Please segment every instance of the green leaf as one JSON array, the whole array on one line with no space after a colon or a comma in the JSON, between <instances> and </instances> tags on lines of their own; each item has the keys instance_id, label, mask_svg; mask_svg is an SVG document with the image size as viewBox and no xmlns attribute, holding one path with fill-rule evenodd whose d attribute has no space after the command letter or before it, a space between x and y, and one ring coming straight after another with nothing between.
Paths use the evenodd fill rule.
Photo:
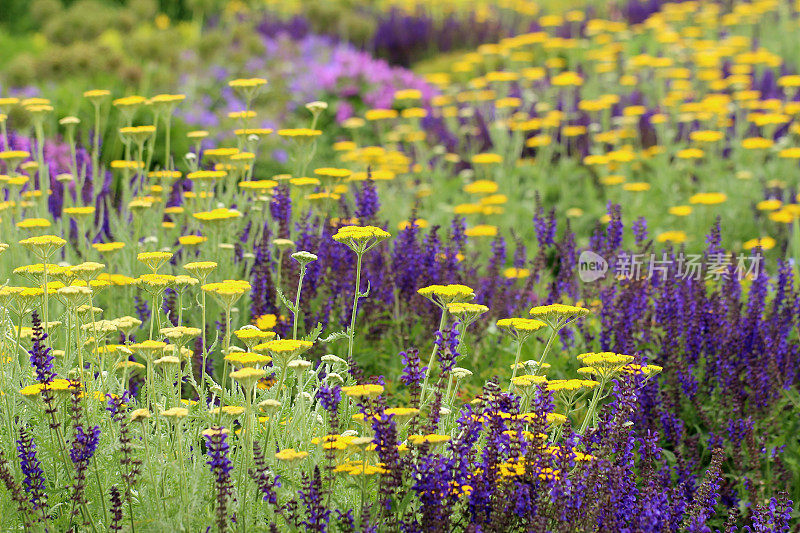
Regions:
<instances>
[{"instance_id":1,"label":"green leaf","mask_svg":"<svg viewBox=\"0 0 800 533\"><path fill-rule=\"evenodd\" d=\"M320 342L326 343L342 339L346 339L350 337L348 335L345 331L338 331L332 333L326 337L321 339L319 338Z\"/></svg>"},{"instance_id":2,"label":"green leaf","mask_svg":"<svg viewBox=\"0 0 800 533\"><path fill-rule=\"evenodd\" d=\"M791 389L782 389L782 392L785 398L787 399L794 405L795 409L800 409L800 393L793 388Z\"/></svg>"},{"instance_id":3,"label":"green leaf","mask_svg":"<svg viewBox=\"0 0 800 533\"><path fill-rule=\"evenodd\" d=\"M316 341L322 331L323 327L321 323L317 323L317 325L302 339L304 340L314 342Z\"/></svg>"},{"instance_id":4,"label":"green leaf","mask_svg":"<svg viewBox=\"0 0 800 533\"><path fill-rule=\"evenodd\" d=\"M214 388L221 389L221 385L216 382L210 375L211 374L206 373L205 378L208 390L213 390Z\"/></svg>"},{"instance_id":5,"label":"green leaf","mask_svg":"<svg viewBox=\"0 0 800 533\"><path fill-rule=\"evenodd\" d=\"M410 490L408 490L402 499L397 506L398 514L402 515L411 501L415 492Z\"/></svg>"},{"instance_id":6,"label":"green leaf","mask_svg":"<svg viewBox=\"0 0 800 533\"><path fill-rule=\"evenodd\" d=\"M661 449L662 453L666 459L668 463L673 464L677 463L676 462L676 456L670 451L666 449Z\"/></svg>"},{"instance_id":7,"label":"green leaf","mask_svg":"<svg viewBox=\"0 0 800 533\"><path fill-rule=\"evenodd\" d=\"M368 297L370 293L371 287L369 280L367 280L367 288L365 292L363 292L359 291L358 296L359 299Z\"/></svg>"},{"instance_id":8,"label":"green leaf","mask_svg":"<svg viewBox=\"0 0 800 533\"><path fill-rule=\"evenodd\" d=\"M206 353L211 354L216 348L219 344L219 338L220 338L219 334L219 330L216 331L216 336L214 342L206 349Z\"/></svg>"},{"instance_id":9,"label":"green leaf","mask_svg":"<svg viewBox=\"0 0 800 533\"><path fill-rule=\"evenodd\" d=\"M292 313L297 314L297 310L295 308L294 304L289 301L284 294L282 290L278 287L276 287L276 291L279 297L283 303Z\"/></svg>"}]
</instances>

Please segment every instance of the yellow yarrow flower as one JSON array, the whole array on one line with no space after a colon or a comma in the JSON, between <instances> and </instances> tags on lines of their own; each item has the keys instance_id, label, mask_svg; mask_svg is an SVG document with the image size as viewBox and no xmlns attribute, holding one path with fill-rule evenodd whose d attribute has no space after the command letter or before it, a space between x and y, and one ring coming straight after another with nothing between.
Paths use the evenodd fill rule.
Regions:
<instances>
[{"instance_id":1,"label":"yellow yarrow flower","mask_svg":"<svg viewBox=\"0 0 800 533\"><path fill-rule=\"evenodd\" d=\"M529 314L533 317L547 322L551 327L558 328L575 319L581 318L589 315L590 311L582 307L562 304L549 304L551 305L537 306L530 309Z\"/></svg>"},{"instance_id":2,"label":"yellow yarrow flower","mask_svg":"<svg viewBox=\"0 0 800 533\"><path fill-rule=\"evenodd\" d=\"M27 386L18 392L24 396L35 396L40 394L45 390L57 392L65 392L70 390L71 380L60 378L56 378L48 383L39 383ZM80 382L76 382L78 387L82 387Z\"/></svg>"},{"instance_id":3,"label":"yellow yarrow flower","mask_svg":"<svg viewBox=\"0 0 800 533\"><path fill-rule=\"evenodd\" d=\"M253 190L261 192L268 191L273 189L278 186L278 182L273 180L259 180L255 181L240 181L238 184L239 188L249 190Z\"/></svg>"},{"instance_id":4,"label":"yellow yarrow flower","mask_svg":"<svg viewBox=\"0 0 800 533\"><path fill-rule=\"evenodd\" d=\"M722 203L727 200L727 195L724 193L717 193L712 192L708 193L699 193L694 195L690 197L689 202L692 204L713 205Z\"/></svg>"},{"instance_id":5,"label":"yellow yarrow flower","mask_svg":"<svg viewBox=\"0 0 800 533\"><path fill-rule=\"evenodd\" d=\"M256 318L255 323L258 328L262 330L268 330L274 328L277 323L277 319L276 315L272 314L266 314L260 316Z\"/></svg>"},{"instance_id":6,"label":"yellow yarrow flower","mask_svg":"<svg viewBox=\"0 0 800 533\"><path fill-rule=\"evenodd\" d=\"M491 194L496 193L498 189L498 185L496 182L488 180L478 180L464 186L463 190L470 194Z\"/></svg>"},{"instance_id":7,"label":"yellow yarrow flower","mask_svg":"<svg viewBox=\"0 0 800 533\"><path fill-rule=\"evenodd\" d=\"M249 282L242 280L224 280L226 281L205 284L201 287L203 291L214 295L223 306L227 308L231 307L241 296L250 291L252 287Z\"/></svg>"},{"instance_id":8,"label":"yellow yarrow flower","mask_svg":"<svg viewBox=\"0 0 800 533\"><path fill-rule=\"evenodd\" d=\"M254 367L263 366L272 361L272 358L269 356L251 352L235 352L225 356L225 360L238 367Z\"/></svg>"},{"instance_id":9,"label":"yellow yarrow flower","mask_svg":"<svg viewBox=\"0 0 800 533\"><path fill-rule=\"evenodd\" d=\"M109 90L101 89L95 89L93 90L88 90L83 93L83 97L84 97L92 101L100 100L110 96L111 92Z\"/></svg>"},{"instance_id":10,"label":"yellow yarrow flower","mask_svg":"<svg viewBox=\"0 0 800 533\"><path fill-rule=\"evenodd\" d=\"M338 229L336 233L332 237L335 241L346 245L354 252L360 256L376 246L381 242L391 236L391 234L380 228L373 226L343 226Z\"/></svg>"},{"instance_id":11,"label":"yellow yarrow flower","mask_svg":"<svg viewBox=\"0 0 800 533\"><path fill-rule=\"evenodd\" d=\"M230 220L243 217L242 213L236 210L227 208L218 208L210 211L194 213L193 217L203 222L216 222Z\"/></svg>"},{"instance_id":12,"label":"yellow yarrow flower","mask_svg":"<svg viewBox=\"0 0 800 533\"><path fill-rule=\"evenodd\" d=\"M678 216L689 216L692 212L692 206L680 205L682 206L678 206L670 207L668 211L671 215Z\"/></svg>"},{"instance_id":13,"label":"yellow yarrow flower","mask_svg":"<svg viewBox=\"0 0 800 533\"><path fill-rule=\"evenodd\" d=\"M153 353L161 352L165 349L167 345L165 342L152 340L145 340L145 341L129 345L129 348L135 351L140 352L146 354L150 358Z\"/></svg>"},{"instance_id":14,"label":"yellow yarrow flower","mask_svg":"<svg viewBox=\"0 0 800 533\"><path fill-rule=\"evenodd\" d=\"M782 201L777 199L770 199L768 200L764 200L757 203L756 206L757 209L763 211L774 211L781 208L782 204Z\"/></svg>"},{"instance_id":15,"label":"yellow yarrow flower","mask_svg":"<svg viewBox=\"0 0 800 533\"><path fill-rule=\"evenodd\" d=\"M316 175L334 178L345 178L349 177L352 173L352 171L348 169L342 168L323 167L315 169L314 172Z\"/></svg>"},{"instance_id":16,"label":"yellow yarrow flower","mask_svg":"<svg viewBox=\"0 0 800 533\"><path fill-rule=\"evenodd\" d=\"M587 366L616 369L621 368L634 360L633 356L615 353L613 352L592 352L579 355L576 357L581 363Z\"/></svg>"},{"instance_id":17,"label":"yellow yarrow flower","mask_svg":"<svg viewBox=\"0 0 800 533\"><path fill-rule=\"evenodd\" d=\"M361 385L357 385L342 387L340 391L349 397L357 398L364 397L376 397L383 393L384 389L383 385L373 384L365 384Z\"/></svg>"},{"instance_id":18,"label":"yellow yarrow flower","mask_svg":"<svg viewBox=\"0 0 800 533\"><path fill-rule=\"evenodd\" d=\"M85 206L81 207L72 207L64 208L63 212L68 215L74 218L85 217L94 214L96 209L92 206Z\"/></svg>"},{"instance_id":19,"label":"yellow yarrow flower","mask_svg":"<svg viewBox=\"0 0 800 533\"><path fill-rule=\"evenodd\" d=\"M229 373L230 378L240 383L245 389L252 388L258 381L260 379L266 375L266 371L252 367L246 366L240 369Z\"/></svg>"},{"instance_id":20,"label":"yellow yarrow flower","mask_svg":"<svg viewBox=\"0 0 800 533\"><path fill-rule=\"evenodd\" d=\"M137 255L137 260L145 264L156 274L158 269L170 260L174 255L170 252L142 252Z\"/></svg>"},{"instance_id":21,"label":"yellow yarrow flower","mask_svg":"<svg viewBox=\"0 0 800 533\"><path fill-rule=\"evenodd\" d=\"M274 331L263 331L248 325L247 327L234 331L234 335L239 339L244 341L259 340L265 341L271 339L277 335Z\"/></svg>"},{"instance_id":22,"label":"yellow yarrow flower","mask_svg":"<svg viewBox=\"0 0 800 533\"><path fill-rule=\"evenodd\" d=\"M268 83L266 79L262 78L238 78L240 79L235 79L228 82L229 87L234 88L251 88L262 87Z\"/></svg>"},{"instance_id":23,"label":"yellow yarrow flower","mask_svg":"<svg viewBox=\"0 0 800 533\"><path fill-rule=\"evenodd\" d=\"M515 330L518 332L533 332L547 326L545 322L536 319L516 318L505 318L497 321L497 326L508 330Z\"/></svg>"},{"instance_id":24,"label":"yellow yarrow flower","mask_svg":"<svg viewBox=\"0 0 800 533\"><path fill-rule=\"evenodd\" d=\"M210 180L212 181L217 179L226 177L228 172L221 170L199 170L187 174L186 178L193 181Z\"/></svg>"},{"instance_id":25,"label":"yellow yarrow flower","mask_svg":"<svg viewBox=\"0 0 800 533\"><path fill-rule=\"evenodd\" d=\"M178 238L179 243L184 246L196 246L205 242L209 239L205 236L197 235L183 235Z\"/></svg>"},{"instance_id":26,"label":"yellow yarrow flower","mask_svg":"<svg viewBox=\"0 0 800 533\"><path fill-rule=\"evenodd\" d=\"M304 459L309 456L308 452L297 451L293 448L289 448L280 451L275 454L275 457L279 460L284 462L293 463Z\"/></svg>"},{"instance_id":27,"label":"yellow yarrow flower","mask_svg":"<svg viewBox=\"0 0 800 533\"><path fill-rule=\"evenodd\" d=\"M112 104L116 107L128 108L129 107L135 107L143 104L146 102L146 98L142 96L136 95L129 96L113 100Z\"/></svg>"},{"instance_id":28,"label":"yellow yarrow flower","mask_svg":"<svg viewBox=\"0 0 800 533\"><path fill-rule=\"evenodd\" d=\"M15 224L17 228L24 229L43 228L48 228L51 224L47 219L39 218L27 218L22 220L21 220Z\"/></svg>"},{"instance_id":29,"label":"yellow yarrow flower","mask_svg":"<svg viewBox=\"0 0 800 533\"><path fill-rule=\"evenodd\" d=\"M223 159L227 159L239 153L239 149L231 147L221 147L219 148L212 148L208 149L203 152L203 156L211 159L215 159L219 160Z\"/></svg>"},{"instance_id":30,"label":"yellow yarrow flower","mask_svg":"<svg viewBox=\"0 0 800 533\"><path fill-rule=\"evenodd\" d=\"M418 289L417 293L429 299L440 307L444 308L449 304L469 301L475 298L474 290L468 286L455 284L449 285L433 285Z\"/></svg>"},{"instance_id":31,"label":"yellow yarrow flower","mask_svg":"<svg viewBox=\"0 0 800 533\"><path fill-rule=\"evenodd\" d=\"M364 118L368 121L375 121L393 119L398 117L399 115L398 111L393 109L372 109L365 112Z\"/></svg>"},{"instance_id":32,"label":"yellow yarrow flower","mask_svg":"<svg viewBox=\"0 0 800 533\"><path fill-rule=\"evenodd\" d=\"M450 313L455 315L466 314L482 314L488 312L489 308L485 305L462 302L457 303L451 303L447 305L447 309Z\"/></svg>"},{"instance_id":33,"label":"yellow yarrow flower","mask_svg":"<svg viewBox=\"0 0 800 533\"><path fill-rule=\"evenodd\" d=\"M744 250L752 250L759 247L763 250L769 250L773 248L776 244L776 240L771 237L762 237L749 240L744 242L742 246Z\"/></svg>"},{"instance_id":34,"label":"yellow yarrow flower","mask_svg":"<svg viewBox=\"0 0 800 533\"><path fill-rule=\"evenodd\" d=\"M291 138L309 138L316 137L322 134L322 130L317 130L306 128L291 128L289 129L281 129L277 132L279 136Z\"/></svg>"},{"instance_id":35,"label":"yellow yarrow flower","mask_svg":"<svg viewBox=\"0 0 800 533\"><path fill-rule=\"evenodd\" d=\"M494 153L490 153L481 153L474 155L471 159L471 163L481 165L495 164L499 164L503 162L503 159L501 155Z\"/></svg>"},{"instance_id":36,"label":"yellow yarrow flower","mask_svg":"<svg viewBox=\"0 0 800 533\"><path fill-rule=\"evenodd\" d=\"M218 264L212 261L201 261L199 262L191 262L184 265L184 269L188 271L201 280L205 280L209 274L217 268Z\"/></svg>"},{"instance_id":37,"label":"yellow yarrow flower","mask_svg":"<svg viewBox=\"0 0 800 533\"><path fill-rule=\"evenodd\" d=\"M547 382L547 389L556 392L562 392L567 394L580 392L593 389L601 384L593 380L571 379L562 379L560 380L552 380Z\"/></svg>"},{"instance_id":38,"label":"yellow yarrow flower","mask_svg":"<svg viewBox=\"0 0 800 533\"><path fill-rule=\"evenodd\" d=\"M497 235L498 231L497 225L479 225L468 228L465 231L465 235L468 237L492 237Z\"/></svg>"},{"instance_id":39,"label":"yellow yarrow flower","mask_svg":"<svg viewBox=\"0 0 800 533\"><path fill-rule=\"evenodd\" d=\"M160 411L160 415L169 418L173 418L177 420L187 417L189 413L188 408L174 407L169 409Z\"/></svg>"},{"instance_id":40,"label":"yellow yarrow flower","mask_svg":"<svg viewBox=\"0 0 800 533\"><path fill-rule=\"evenodd\" d=\"M435 445L442 444L451 440L451 437L448 435L432 434L426 435L411 435L408 437L408 441L416 446L420 446L424 444Z\"/></svg>"},{"instance_id":41,"label":"yellow yarrow flower","mask_svg":"<svg viewBox=\"0 0 800 533\"><path fill-rule=\"evenodd\" d=\"M688 237L684 231L666 231L657 235L657 242L671 242L677 244L686 242Z\"/></svg>"}]
</instances>

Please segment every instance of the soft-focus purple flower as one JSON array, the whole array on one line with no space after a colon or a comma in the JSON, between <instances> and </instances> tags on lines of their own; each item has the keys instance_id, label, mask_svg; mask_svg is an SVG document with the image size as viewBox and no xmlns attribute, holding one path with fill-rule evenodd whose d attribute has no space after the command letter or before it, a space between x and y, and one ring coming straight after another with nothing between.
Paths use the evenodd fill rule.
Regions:
<instances>
[{"instance_id":1,"label":"soft-focus purple flower","mask_svg":"<svg viewBox=\"0 0 800 533\"><path fill-rule=\"evenodd\" d=\"M52 382L56 375L53 365L54 358L51 354L51 349L44 344L48 336L44 331L41 321L36 310L32 311L33 337L33 344L31 350L29 351L31 364L34 368L38 382L44 384Z\"/></svg>"},{"instance_id":2,"label":"soft-focus purple flower","mask_svg":"<svg viewBox=\"0 0 800 533\"><path fill-rule=\"evenodd\" d=\"M20 438L17 442L18 455L22 472L24 476L23 482L24 488L28 495L34 510L40 509L46 505L47 501L47 495L44 474L41 463L37 456L37 448L32 436L23 428L20 432Z\"/></svg>"}]
</instances>

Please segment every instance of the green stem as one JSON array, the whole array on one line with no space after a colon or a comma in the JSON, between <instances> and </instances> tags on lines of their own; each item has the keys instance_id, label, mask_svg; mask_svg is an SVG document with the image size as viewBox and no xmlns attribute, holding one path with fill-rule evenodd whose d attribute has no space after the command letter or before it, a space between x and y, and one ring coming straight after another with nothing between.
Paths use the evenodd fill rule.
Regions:
<instances>
[{"instance_id":1,"label":"green stem","mask_svg":"<svg viewBox=\"0 0 800 533\"><path fill-rule=\"evenodd\" d=\"M450 395L454 385L455 379L453 376L449 376L448 379L448 386L446 392L444 396L445 400L445 405L449 405L449 401Z\"/></svg>"},{"instance_id":2,"label":"green stem","mask_svg":"<svg viewBox=\"0 0 800 533\"><path fill-rule=\"evenodd\" d=\"M284 363L281 368L281 375L277 385L278 385L276 389L276 399L280 393L283 383L284 383L287 370L287 365L288 364Z\"/></svg>"},{"instance_id":3,"label":"green stem","mask_svg":"<svg viewBox=\"0 0 800 533\"><path fill-rule=\"evenodd\" d=\"M85 391L84 392L84 400L90 395L92 383L87 382L90 380L85 380L85 364L81 341L79 320L76 308L71 308L67 310L68 317L70 313L74 313L74 319L75 335L76 349L78 357L78 364L79 378L80 382L84 384ZM69 337L69 332L66 336Z\"/></svg>"},{"instance_id":4,"label":"green stem","mask_svg":"<svg viewBox=\"0 0 800 533\"><path fill-rule=\"evenodd\" d=\"M247 458L252 457L253 451L253 437L254 431L253 418L254 416L252 406L252 388L248 386L245 390L247 407L245 425L245 447L243 451L240 469L240 482L238 488L241 494L246 494L245 486L247 479L244 475L249 462ZM242 498L242 525L246 528L247 512L247 503L248 497Z\"/></svg>"},{"instance_id":5,"label":"green stem","mask_svg":"<svg viewBox=\"0 0 800 533\"><path fill-rule=\"evenodd\" d=\"M70 169L74 180L78 180L77 154L74 133L71 129L70 129L67 135L68 139L68 143L70 154ZM65 200L71 199L70 198L69 194L65 194Z\"/></svg>"},{"instance_id":6,"label":"green stem","mask_svg":"<svg viewBox=\"0 0 800 533\"><path fill-rule=\"evenodd\" d=\"M201 291L202 321L202 332L201 330L203 356L202 357L201 382L201 400L205 403L206 366L207 364L207 356L208 354L206 342L206 296L205 291Z\"/></svg>"},{"instance_id":7,"label":"green stem","mask_svg":"<svg viewBox=\"0 0 800 533\"><path fill-rule=\"evenodd\" d=\"M438 352L438 344L434 343L433 349L429 359L420 397L420 402L422 405L425 401L425 395L427 390L427 386L432 370L433 363ZM446 323L447 311L446 307L442 307L442 311L438 331L442 331Z\"/></svg>"},{"instance_id":8,"label":"green stem","mask_svg":"<svg viewBox=\"0 0 800 533\"><path fill-rule=\"evenodd\" d=\"M519 332L517 332L517 346L516 355L509 386L509 393L513 392L514 388L513 381L516 376L519 363L521 357L521 353L523 342Z\"/></svg>"},{"instance_id":9,"label":"green stem","mask_svg":"<svg viewBox=\"0 0 800 533\"><path fill-rule=\"evenodd\" d=\"M278 261L276 277L276 286L278 289L282 289L281 285L282 269L283 256L284 254L283 250L280 250L278 256Z\"/></svg>"},{"instance_id":10,"label":"green stem","mask_svg":"<svg viewBox=\"0 0 800 533\"><path fill-rule=\"evenodd\" d=\"M48 280L47 271L47 263L48 257L43 255L43 306L44 330L47 343L52 346L52 342L49 336L49 304L47 284Z\"/></svg>"},{"instance_id":11,"label":"green stem","mask_svg":"<svg viewBox=\"0 0 800 533\"><path fill-rule=\"evenodd\" d=\"M4 147L9 147L6 122L4 121L0 121L0 137L2 138Z\"/></svg>"},{"instance_id":12,"label":"green stem","mask_svg":"<svg viewBox=\"0 0 800 533\"><path fill-rule=\"evenodd\" d=\"M90 320L91 318L92 324L93 335L94 341L95 353L101 349L96 327L96 320L93 303L93 291L89 296ZM105 350L100 358L99 373L101 391L105 394L106 392L106 388L105 379L103 375L104 370Z\"/></svg>"},{"instance_id":13,"label":"green stem","mask_svg":"<svg viewBox=\"0 0 800 533\"><path fill-rule=\"evenodd\" d=\"M167 113L165 118L166 128L165 151L165 156L164 165L167 170L172 170L170 147L171 141L171 110L167 110Z\"/></svg>"},{"instance_id":14,"label":"green stem","mask_svg":"<svg viewBox=\"0 0 800 533\"><path fill-rule=\"evenodd\" d=\"M228 361L226 358L230 347L231 329L231 308L229 304L225 309L226 327L226 333L224 341L223 354L223 358L224 362L223 367L223 374L221 377L221 383L223 392L224 394L226 382L229 376L227 371L228 365Z\"/></svg>"},{"instance_id":15,"label":"green stem","mask_svg":"<svg viewBox=\"0 0 800 533\"><path fill-rule=\"evenodd\" d=\"M109 522L107 510L105 505L105 501L103 491L103 485L101 482L99 474L99 469L97 463L96 455L93 455L92 459L93 461L95 477L97 482L98 488L98 493L100 500L104 518L105 523L108 524Z\"/></svg>"},{"instance_id":16,"label":"green stem","mask_svg":"<svg viewBox=\"0 0 800 533\"><path fill-rule=\"evenodd\" d=\"M303 281L306 271L306 265L302 263L299 279L297 292L296 297L294 310L293 331L293 339L296 340L297 339L298 319L299 311L299 306Z\"/></svg>"},{"instance_id":17,"label":"green stem","mask_svg":"<svg viewBox=\"0 0 800 533\"><path fill-rule=\"evenodd\" d=\"M552 442L557 443L561 436L563 432L563 424L558 426L552 438ZM572 408L573 403L574 405L574 396L570 394L570 400L566 402L565 407L565 414L568 418Z\"/></svg>"},{"instance_id":18,"label":"green stem","mask_svg":"<svg viewBox=\"0 0 800 533\"><path fill-rule=\"evenodd\" d=\"M537 364L536 371L537 373L541 373L543 363L550 349L554 339L556 335L560 328L553 327L550 336L546 345L544 349L541 357Z\"/></svg>"},{"instance_id":19,"label":"green stem","mask_svg":"<svg viewBox=\"0 0 800 533\"><path fill-rule=\"evenodd\" d=\"M177 445L176 447L182 473L186 473L185 463L182 439L182 433L180 429L180 422L176 420L175 429ZM182 510L187 508L186 495L186 490L185 483L180 483L181 491Z\"/></svg>"},{"instance_id":20,"label":"green stem","mask_svg":"<svg viewBox=\"0 0 800 533\"><path fill-rule=\"evenodd\" d=\"M182 314L183 308L182 304L183 294L183 290L182 290L178 292L178 326L182 326Z\"/></svg>"},{"instance_id":21,"label":"green stem","mask_svg":"<svg viewBox=\"0 0 800 533\"><path fill-rule=\"evenodd\" d=\"M134 514L132 504L132 499L129 494L126 497L128 505L130 518L131 528L131 533L135 533L135 527Z\"/></svg>"},{"instance_id":22,"label":"green stem","mask_svg":"<svg viewBox=\"0 0 800 533\"><path fill-rule=\"evenodd\" d=\"M596 387L592 400L588 409L585 417L578 434L583 435L593 417L599 401L601 393L605 386L606 381L604 378L601 382L600 386Z\"/></svg>"},{"instance_id":23,"label":"green stem","mask_svg":"<svg viewBox=\"0 0 800 533\"><path fill-rule=\"evenodd\" d=\"M146 464L145 466L148 471L148 473L153 491L157 487L153 473L151 461L151 455L149 449L147 435L147 431L143 424L142 429L142 438L145 450L145 458ZM164 506L164 499L160 498L163 506ZM165 506L164 509L165 512Z\"/></svg>"},{"instance_id":24,"label":"green stem","mask_svg":"<svg viewBox=\"0 0 800 533\"><path fill-rule=\"evenodd\" d=\"M157 296L155 292L152 299L151 311L150 324L149 339L151 340L153 339L154 329L155 320L157 312Z\"/></svg>"},{"instance_id":25,"label":"green stem","mask_svg":"<svg viewBox=\"0 0 800 533\"><path fill-rule=\"evenodd\" d=\"M352 360L352 356L355 333L355 325L357 316L358 302L360 294L361 269L362 265L363 252L359 253L357 251L357 260L354 293L354 299L351 318L350 328L348 332L348 338L349 342L348 347L348 361Z\"/></svg>"},{"instance_id":26,"label":"green stem","mask_svg":"<svg viewBox=\"0 0 800 533\"><path fill-rule=\"evenodd\" d=\"M95 185L98 181L99 171L99 153L100 131L100 107L99 103L95 103L94 108L95 112L94 133L93 143L92 166L93 182Z\"/></svg>"},{"instance_id":27,"label":"green stem","mask_svg":"<svg viewBox=\"0 0 800 533\"><path fill-rule=\"evenodd\" d=\"M155 407L153 403L153 397L154 377L153 364L151 360L152 356L148 356L147 367L147 394L148 408L153 410L155 413Z\"/></svg>"},{"instance_id":28,"label":"green stem","mask_svg":"<svg viewBox=\"0 0 800 533\"><path fill-rule=\"evenodd\" d=\"M65 472L69 472L69 466L70 462L67 457L67 449L65 440L61 432L61 426L57 422L55 418L55 413L51 411L51 420L53 428L56 433L57 438L60 450L61 457L64 464ZM54 479L58 479L57 474ZM51 400L52 402L52 395Z\"/></svg>"}]
</instances>

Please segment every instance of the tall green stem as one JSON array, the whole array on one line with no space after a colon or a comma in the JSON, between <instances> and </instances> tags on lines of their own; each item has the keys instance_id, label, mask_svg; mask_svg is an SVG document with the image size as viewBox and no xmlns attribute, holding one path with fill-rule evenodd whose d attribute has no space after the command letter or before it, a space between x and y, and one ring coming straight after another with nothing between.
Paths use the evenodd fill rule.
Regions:
<instances>
[{"instance_id":1,"label":"tall green stem","mask_svg":"<svg viewBox=\"0 0 800 533\"><path fill-rule=\"evenodd\" d=\"M48 256L43 256L43 305L44 331L48 344L53 345L49 337L49 304L47 282L48 284L47 267Z\"/></svg>"},{"instance_id":2,"label":"tall green stem","mask_svg":"<svg viewBox=\"0 0 800 533\"><path fill-rule=\"evenodd\" d=\"M226 331L223 348L223 374L221 377L221 381L223 392L225 391L225 384L229 376L227 371L228 367L228 361L226 357L230 348L231 328L231 306L227 305L225 310L226 326Z\"/></svg>"},{"instance_id":3,"label":"tall green stem","mask_svg":"<svg viewBox=\"0 0 800 533\"><path fill-rule=\"evenodd\" d=\"M351 315L351 319L350 328L348 332L348 361L352 360L352 356L355 334L355 326L357 315L358 302L360 294L360 288L361 272L363 252L357 254L357 259L353 307Z\"/></svg>"},{"instance_id":4,"label":"tall green stem","mask_svg":"<svg viewBox=\"0 0 800 533\"><path fill-rule=\"evenodd\" d=\"M2 139L4 148L5 147L9 147L7 131L7 126L5 121L0 121L0 138Z\"/></svg>"},{"instance_id":5,"label":"tall green stem","mask_svg":"<svg viewBox=\"0 0 800 533\"><path fill-rule=\"evenodd\" d=\"M201 385L202 396L201 400L205 402L205 391L207 358L208 352L206 342L206 295L205 291L201 291L202 321L202 329L201 333L203 354L202 355Z\"/></svg>"},{"instance_id":6,"label":"tall green stem","mask_svg":"<svg viewBox=\"0 0 800 533\"><path fill-rule=\"evenodd\" d=\"M166 127L165 150L165 154L164 167L168 170L172 170L171 157L170 149L171 139L171 110L168 109L166 115L165 119Z\"/></svg>"},{"instance_id":7,"label":"tall green stem","mask_svg":"<svg viewBox=\"0 0 800 533\"><path fill-rule=\"evenodd\" d=\"M178 292L178 326L182 326L182 314L183 308L182 304L183 296L183 290L182 290Z\"/></svg>"},{"instance_id":8,"label":"tall green stem","mask_svg":"<svg viewBox=\"0 0 800 533\"><path fill-rule=\"evenodd\" d=\"M95 111L93 147L92 160L92 165L93 185L96 185L98 181L99 171L99 155L100 131L100 107L99 103L95 103L94 108Z\"/></svg>"},{"instance_id":9,"label":"tall green stem","mask_svg":"<svg viewBox=\"0 0 800 533\"><path fill-rule=\"evenodd\" d=\"M153 404L153 394L154 379L153 364L151 360L152 356L148 355L147 368L147 390L148 408L151 409L155 412L155 408Z\"/></svg>"},{"instance_id":10,"label":"tall green stem","mask_svg":"<svg viewBox=\"0 0 800 533\"><path fill-rule=\"evenodd\" d=\"M151 454L149 448L147 436L147 429L143 424L142 429L142 440L144 445L145 453L145 467L148 473L153 490L156 490L157 484L156 486L151 460ZM165 504L163 498L156 498L161 500L162 506L165 512Z\"/></svg>"},{"instance_id":11,"label":"tall green stem","mask_svg":"<svg viewBox=\"0 0 800 533\"><path fill-rule=\"evenodd\" d=\"M244 474L248 467L248 458L252 457L253 451L254 426L253 421L254 416L252 404L252 387L248 385L245 389L246 403L247 403L244 433L245 441L245 446L242 455L240 467L240 477L238 487L242 494L246 494L244 487L247 480ZM246 528L247 512L247 503L248 497L242 498L242 523L244 528Z\"/></svg>"},{"instance_id":12,"label":"tall green stem","mask_svg":"<svg viewBox=\"0 0 800 533\"><path fill-rule=\"evenodd\" d=\"M512 373L509 386L509 392L513 392L514 386L513 381L516 376L519 363L521 356L521 352L523 343L523 339L519 335L521 334L517 333L517 347L515 361L513 366Z\"/></svg>"},{"instance_id":13,"label":"tall green stem","mask_svg":"<svg viewBox=\"0 0 800 533\"><path fill-rule=\"evenodd\" d=\"M92 460L94 468L94 472L98 487L98 493L101 504L102 509L105 523L109 523L108 514L105 503L105 497L103 493L103 485L100 479L99 470L96 455L93 455Z\"/></svg>"},{"instance_id":14,"label":"tall green stem","mask_svg":"<svg viewBox=\"0 0 800 533\"><path fill-rule=\"evenodd\" d=\"M152 300L150 323L149 339L152 340L154 332L154 325L157 312L157 294L154 294Z\"/></svg>"},{"instance_id":15,"label":"tall green stem","mask_svg":"<svg viewBox=\"0 0 800 533\"><path fill-rule=\"evenodd\" d=\"M283 250L279 250L278 260L276 278L275 284L278 289L282 289L281 283L282 271L283 256L284 254Z\"/></svg>"},{"instance_id":16,"label":"tall green stem","mask_svg":"<svg viewBox=\"0 0 800 533\"><path fill-rule=\"evenodd\" d=\"M300 310L299 308L301 293L303 282L304 277L306 272L306 265L301 263L301 269L298 284L298 288L295 301L294 313L293 322L293 339L297 340L298 318Z\"/></svg>"},{"instance_id":17,"label":"tall green stem","mask_svg":"<svg viewBox=\"0 0 800 533\"><path fill-rule=\"evenodd\" d=\"M427 389L427 386L432 370L433 363L438 352L438 344L434 343L434 346L428 362L426 373L423 382L420 400L421 404L425 402L425 397ZM446 307L443 307L438 330L436 331L442 331L446 323L447 311Z\"/></svg>"},{"instance_id":18,"label":"tall green stem","mask_svg":"<svg viewBox=\"0 0 800 533\"><path fill-rule=\"evenodd\" d=\"M578 433L583 435L588 426L590 422L594 417L595 412L600 399L601 394L605 387L606 381L604 378L596 389L585 417L580 429Z\"/></svg>"},{"instance_id":19,"label":"tall green stem","mask_svg":"<svg viewBox=\"0 0 800 533\"><path fill-rule=\"evenodd\" d=\"M537 364L536 371L540 373L542 365L550 349L555 337L558 332L560 328L552 327L551 334L545 347L543 351L542 355Z\"/></svg>"}]
</instances>

